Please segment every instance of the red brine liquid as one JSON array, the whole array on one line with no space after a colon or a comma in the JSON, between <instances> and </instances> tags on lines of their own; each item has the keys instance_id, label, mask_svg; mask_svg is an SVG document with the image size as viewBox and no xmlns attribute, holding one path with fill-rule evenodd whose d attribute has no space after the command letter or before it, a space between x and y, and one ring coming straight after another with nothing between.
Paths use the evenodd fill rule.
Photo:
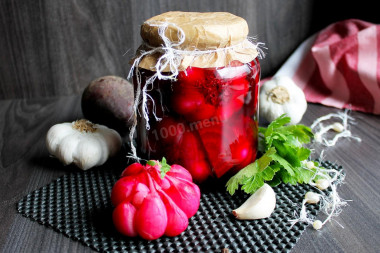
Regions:
<instances>
[{"instance_id":1,"label":"red brine liquid","mask_svg":"<svg viewBox=\"0 0 380 253\"><path fill-rule=\"evenodd\" d=\"M235 61L228 66L220 68L202 68L190 67L185 71L180 71L176 81L168 81L156 80L152 87L148 87L150 99L148 99L149 120L150 130L146 130L143 117L139 117L137 143L141 157L148 159L157 159L166 158L169 164L179 164L188 169L196 182L202 182L210 176L220 177L228 172L234 173L243 168L254 161L256 157L258 131L257 104L260 73L259 61L256 59L249 63L245 64ZM144 69L140 69L142 85L146 79L153 75L153 72ZM156 122L153 112L163 120Z\"/></svg>"}]
</instances>

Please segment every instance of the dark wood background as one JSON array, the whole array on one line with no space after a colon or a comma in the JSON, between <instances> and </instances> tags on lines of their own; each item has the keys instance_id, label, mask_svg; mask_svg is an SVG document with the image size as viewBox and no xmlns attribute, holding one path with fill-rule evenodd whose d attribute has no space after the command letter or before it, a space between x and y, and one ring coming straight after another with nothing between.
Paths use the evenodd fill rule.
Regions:
<instances>
[{"instance_id":1,"label":"dark wood background","mask_svg":"<svg viewBox=\"0 0 380 253\"><path fill-rule=\"evenodd\" d=\"M0 99L23 98L37 98L77 94L81 93L90 81L100 76L111 74L125 77L129 69L129 60L140 43L139 27L142 22L152 16L171 10L194 11L227 11L247 19L250 29L250 35L257 35L260 41L265 42L268 48L267 57L262 61L263 77L273 74L297 46L308 36L334 22L349 18L357 18L380 24L380 16L376 12L375 1L273 0L200 0L183 1L175 0L70 0L64 1L42 0L37 1L17 0L0 0Z\"/></svg>"}]
</instances>

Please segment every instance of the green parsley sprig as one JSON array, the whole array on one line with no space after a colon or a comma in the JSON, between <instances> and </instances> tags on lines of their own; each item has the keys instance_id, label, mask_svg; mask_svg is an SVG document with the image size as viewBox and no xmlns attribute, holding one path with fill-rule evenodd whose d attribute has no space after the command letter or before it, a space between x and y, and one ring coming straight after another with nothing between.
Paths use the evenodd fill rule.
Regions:
<instances>
[{"instance_id":1,"label":"green parsley sprig","mask_svg":"<svg viewBox=\"0 0 380 253\"><path fill-rule=\"evenodd\" d=\"M264 185L265 182L272 186L276 186L282 182L291 184L304 183L308 183L316 172L312 169L310 170L303 168L303 162L309 158L311 150L303 146L310 142L313 134L309 127L302 125L285 125L290 122L290 118L283 115L278 118L269 124L268 128L259 127L259 151L264 154L253 163L240 170L237 174L230 178L226 185L228 191L232 196L241 185L241 189L247 193L251 194Z\"/></svg>"}]
</instances>

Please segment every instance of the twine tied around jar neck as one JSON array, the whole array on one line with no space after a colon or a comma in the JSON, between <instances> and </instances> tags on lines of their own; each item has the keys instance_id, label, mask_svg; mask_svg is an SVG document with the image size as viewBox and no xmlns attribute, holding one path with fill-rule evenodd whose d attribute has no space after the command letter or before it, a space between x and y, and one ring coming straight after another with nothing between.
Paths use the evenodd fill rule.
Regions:
<instances>
[{"instance_id":1,"label":"twine tied around jar neck","mask_svg":"<svg viewBox=\"0 0 380 253\"><path fill-rule=\"evenodd\" d=\"M163 119L156 115L156 106L155 102L148 92L153 89L153 84L156 79L163 80L175 80L179 73L179 67L184 56L199 56L221 52L227 52L239 48L249 48L257 50L259 59L266 57L263 49L267 49L265 43L259 42L258 43L254 37L247 37L246 40L236 45L208 50L182 50L177 48L185 41L185 33L180 27L173 23L155 21L157 22L144 22L153 27L158 27L158 34L164 43L158 47L153 47L146 43L137 52L128 75L128 79L130 79L135 75L137 84L133 109L135 117L130 130L129 136L131 147L131 153L127 157L131 158L137 161L141 160L137 155L136 147L134 145L133 140L137 125L137 113L141 114L145 120L145 126L148 131L150 129L148 109L148 99L152 101L153 109L152 113L154 116L156 121L160 121ZM155 54L159 54L162 55L158 58L154 67L155 70L153 75L146 80L144 86L141 88L141 74L138 67L142 59L147 56ZM176 42L171 41L165 34L166 30L170 26L177 28L177 32L178 41ZM142 110L141 112L137 109L141 101L142 105Z\"/></svg>"}]
</instances>

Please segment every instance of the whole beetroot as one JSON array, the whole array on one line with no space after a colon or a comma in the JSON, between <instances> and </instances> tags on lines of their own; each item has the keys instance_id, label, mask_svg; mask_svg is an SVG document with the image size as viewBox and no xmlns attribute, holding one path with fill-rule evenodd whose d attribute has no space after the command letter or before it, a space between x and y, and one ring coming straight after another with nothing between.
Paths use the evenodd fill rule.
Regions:
<instances>
[{"instance_id":1,"label":"whole beetroot","mask_svg":"<svg viewBox=\"0 0 380 253\"><path fill-rule=\"evenodd\" d=\"M81 104L84 117L95 123L102 124L116 130L123 135L127 133L130 127L133 122L134 116L133 106L134 102L134 96L133 85L123 78L116 76L102 76L90 82L83 92Z\"/></svg>"}]
</instances>

